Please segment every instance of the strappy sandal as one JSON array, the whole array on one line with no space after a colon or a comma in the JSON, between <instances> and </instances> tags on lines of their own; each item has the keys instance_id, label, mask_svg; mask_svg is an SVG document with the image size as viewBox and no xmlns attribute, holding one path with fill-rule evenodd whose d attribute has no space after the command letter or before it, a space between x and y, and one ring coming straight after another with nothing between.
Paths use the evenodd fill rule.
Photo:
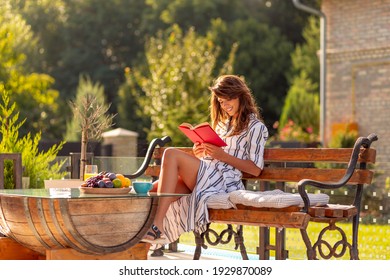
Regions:
<instances>
[{"instance_id":1,"label":"strappy sandal","mask_svg":"<svg viewBox=\"0 0 390 280\"><path fill-rule=\"evenodd\" d=\"M151 244L150 249L149 247L149 251L153 251L153 252L162 248L164 248L165 244Z\"/></svg>"},{"instance_id":2,"label":"strappy sandal","mask_svg":"<svg viewBox=\"0 0 390 280\"><path fill-rule=\"evenodd\" d=\"M149 236L152 238L144 238L140 241L154 244L165 244L169 243L168 240L162 233L155 225L151 225L151 230L147 232L146 237Z\"/></svg>"}]
</instances>

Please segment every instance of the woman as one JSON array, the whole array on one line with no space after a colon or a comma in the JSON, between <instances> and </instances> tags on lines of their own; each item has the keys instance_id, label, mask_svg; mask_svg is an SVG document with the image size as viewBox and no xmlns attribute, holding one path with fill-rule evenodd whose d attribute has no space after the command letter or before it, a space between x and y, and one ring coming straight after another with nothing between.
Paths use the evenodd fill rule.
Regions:
<instances>
[{"instance_id":1,"label":"woman","mask_svg":"<svg viewBox=\"0 0 390 280\"><path fill-rule=\"evenodd\" d=\"M268 131L261 118L250 90L242 79L234 75L225 75L218 78L210 89L211 93L211 100L210 109L212 126L223 140L227 143L227 147L218 147L207 143L201 144L197 143L193 147L194 156L188 154L174 148L169 148L165 150L162 161L157 193L191 193L190 195L178 198L160 198L153 226L142 241L154 244L165 244L176 241L182 233L194 230L202 233L209 222L206 202L212 194L232 192L244 188L241 178L243 172L257 176L262 172L264 147L268 137Z\"/></svg>"}]
</instances>

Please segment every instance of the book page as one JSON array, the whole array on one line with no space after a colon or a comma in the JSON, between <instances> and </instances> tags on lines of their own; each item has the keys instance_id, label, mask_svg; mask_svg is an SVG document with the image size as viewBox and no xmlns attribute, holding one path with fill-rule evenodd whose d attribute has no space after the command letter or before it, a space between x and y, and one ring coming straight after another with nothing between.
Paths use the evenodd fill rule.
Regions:
<instances>
[{"instance_id":1,"label":"book page","mask_svg":"<svg viewBox=\"0 0 390 280\"><path fill-rule=\"evenodd\" d=\"M194 125L194 129L197 129L201 127L208 126L211 128L211 125L207 122L203 122L205 123L201 123L195 126Z\"/></svg>"},{"instance_id":2,"label":"book page","mask_svg":"<svg viewBox=\"0 0 390 280\"><path fill-rule=\"evenodd\" d=\"M185 126L179 126L179 129L194 143L198 143L196 142L202 143L204 142L202 138L198 136L198 134L192 129Z\"/></svg>"},{"instance_id":3,"label":"book page","mask_svg":"<svg viewBox=\"0 0 390 280\"><path fill-rule=\"evenodd\" d=\"M199 127L205 126L209 126L211 127L209 123L208 122L204 122L194 126L189 123L184 123L180 124L179 128L180 127L184 127L194 130L192 129L197 129Z\"/></svg>"}]
</instances>

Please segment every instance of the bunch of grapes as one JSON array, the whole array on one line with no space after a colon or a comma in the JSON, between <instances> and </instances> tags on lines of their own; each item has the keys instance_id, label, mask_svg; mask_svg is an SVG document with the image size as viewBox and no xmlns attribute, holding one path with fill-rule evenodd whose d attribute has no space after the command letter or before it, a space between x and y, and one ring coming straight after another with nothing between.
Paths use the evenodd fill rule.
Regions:
<instances>
[{"instance_id":1,"label":"bunch of grapes","mask_svg":"<svg viewBox=\"0 0 390 280\"><path fill-rule=\"evenodd\" d=\"M112 172L101 171L98 175L88 178L82 185L82 187L97 188L113 188L130 187L131 183L130 179L125 177L121 174L117 174Z\"/></svg>"},{"instance_id":2,"label":"bunch of grapes","mask_svg":"<svg viewBox=\"0 0 390 280\"><path fill-rule=\"evenodd\" d=\"M83 187L98 188L99 186L98 182L101 181L106 173L107 172L103 171L98 174L98 175L88 178L83 185Z\"/></svg>"}]
</instances>

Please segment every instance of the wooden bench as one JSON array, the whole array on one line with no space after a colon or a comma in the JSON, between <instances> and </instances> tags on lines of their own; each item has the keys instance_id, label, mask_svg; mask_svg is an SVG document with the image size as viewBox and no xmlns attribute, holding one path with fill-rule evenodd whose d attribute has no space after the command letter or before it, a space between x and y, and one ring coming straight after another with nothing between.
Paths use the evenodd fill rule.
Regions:
<instances>
[{"instance_id":1,"label":"wooden bench","mask_svg":"<svg viewBox=\"0 0 390 280\"><path fill-rule=\"evenodd\" d=\"M254 225L260 227L258 255L260 259L269 259L271 250L275 250L275 259L285 259L289 256L285 248L285 228L295 228L300 230L301 236L307 250L307 259L321 259L342 258L348 250L351 259L359 259L358 246L358 235L363 186L372 182L373 176L372 165L376 158L376 151L370 147L371 143L377 140L376 134L371 134L367 137L359 137L353 148L266 148L264 154L265 166L260 176L254 177L243 173L243 179L246 186L248 182L257 182L259 191L267 190L270 186L282 189L286 183L295 182L299 194L304 202L304 206L293 206L282 208L263 208L241 205L236 205L238 209L209 209L210 222L227 224L227 229L219 234L209 227L204 233L195 233L196 249L194 255L194 259L200 258L202 248L207 248L206 242L212 245L226 242L234 238L236 249L240 248L243 259L248 259L243 239L243 225ZM311 206L307 192L308 188L312 192L316 190L328 191L332 203L332 197L331 190L341 189L342 187L355 194L353 201L342 204L329 204L322 206ZM162 154L166 148L160 147L154 150L153 156L154 162L146 169L145 174L158 179ZM307 232L308 222L323 223L327 224L318 235L317 239L313 244ZM324 238L325 232L330 230L339 232L341 239L332 246ZM338 226L338 222L352 220L352 232L348 239L344 230ZM270 228L275 228L275 244L270 244ZM178 148L192 154L192 148ZM238 225L236 229L231 225Z\"/></svg>"}]
</instances>

